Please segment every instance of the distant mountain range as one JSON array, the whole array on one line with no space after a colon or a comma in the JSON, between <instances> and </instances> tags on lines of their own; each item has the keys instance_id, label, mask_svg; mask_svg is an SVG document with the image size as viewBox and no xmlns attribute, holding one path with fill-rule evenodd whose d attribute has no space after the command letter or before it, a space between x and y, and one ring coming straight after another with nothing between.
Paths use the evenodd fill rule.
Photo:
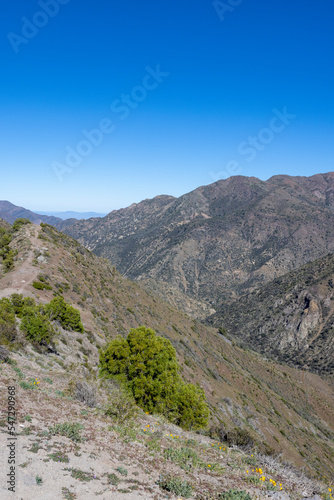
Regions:
<instances>
[{"instance_id":1,"label":"distant mountain range","mask_svg":"<svg viewBox=\"0 0 334 500\"><path fill-rule=\"evenodd\" d=\"M63 220L72 219L78 219L76 220L94 218L99 217L103 217L108 214L105 213L87 212L80 213L82 212L69 211L63 212L46 212L42 211L44 212L38 212L39 214L44 215L51 216L59 218Z\"/></svg>"},{"instance_id":2,"label":"distant mountain range","mask_svg":"<svg viewBox=\"0 0 334 500\"><path fill-rule=\"evenodd\" d=\"M11 224L18 218L26 218L35 224L39 224L42 222L52 225L60 229L68 224L68 220L72 225L76 220L87 219L93 217L103 217L105 214L93 212L85 212L83 213L70 211L62 212L45 212L37 213L22 207L17 206L7 201L0 201L0 217L2 218ZM66 221L64 225L62 221Z\"/></svg>"},{"instance_id":3,"label":"distant mountain range","mask_svg":"<svg viewBox=\"0 0 334 500\"><path fill-rule=\"evenodd\" d=\"M307 177L276 176L266 181L251 177L236 176L197 189L178 198L161 196L112 212L103 218L78 221L69 225L63 230L99 255L108 258L124 274L132 280L152 280L162 283L162 288L174 289L194 300L204 301L216 310L224 303L307 263L334 251L334 172Z\"/></svg>"},{"instance_id":4,"label":"distant mountain range","mask_svg":"<svg viewBox=\"0 0 334 500\"><path fill-rule=\"evenodd\" d=\"M43 215L35 213L29 210L22 207L17 206L13 204L8 201L0 201L0 217L6 221L11 224L18 218L26 218L35 224L39 224L42 222L47 223L51 225L57 225L57 223L61 223L62 219L56 217Z\"/></svg>"}]
</instances>

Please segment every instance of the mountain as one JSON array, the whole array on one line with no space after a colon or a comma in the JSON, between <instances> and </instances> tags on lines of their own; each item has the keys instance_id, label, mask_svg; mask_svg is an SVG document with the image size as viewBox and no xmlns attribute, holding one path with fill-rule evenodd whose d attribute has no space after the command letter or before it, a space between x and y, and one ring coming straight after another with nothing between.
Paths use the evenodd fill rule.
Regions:
<instances>
[{"instance_id":1,"label":"mountain","mask_svg":"<svg viewBox=\"0 0 334 500\"><path fill-rule=\"evenodd\" d=\"M98 257L71 238L48 225L35 226L30 223L13 232L11 246L14 256L14 269L0 275L0 299L18 293L34 298L37 303L44 304L59 293L80 312L84 328L84 333L69 331L56 324L57 332L56 352L40 353L20 340L11 347L16 364L0 373L4 387L15 377L18 394L21 415L32 412L33 419L22 439L32 434L31 447L35 442L44 443L42 430L59 423L80 421L86 430L88 452L100 456L108 443L125 453L129 460L137 456L135 450L137 445L148 454L156 453L159 458L149 457L154 465L151 471L163 473L166 469L166 453L173 453L164 449L174 445L171 437L166 438L166 432L176 438L182 431L178 428L169 426L163 420L145 420L153 428L160 422L162 426L153 436L143 432L144 426L126 429L118 424L111 425L100 407L89 413L89 421L85 422L73 400L65 398L78 376L102 390L97 377L98 350L117 335L126 336L130 329L143 325L154 329L157 334L170 340L175 348L181 367L182 378L186 381L197 382L203 387L212 413L210 428L195 438L205 444L205 436L218 436L222 425L237 438L251 442L253 457L235 454L231 445L226 447L227 456L214 466L213 481L196 469L190 469L189 477L199 490L215 488L220 484L229 485L230 489L256 489L256 496L263 498L257 478L248 482L246 468L259 464L267 469L267 478L281 467L275 477L297 491L310 491L303 480L284 471L289 470L274 456L281 453L283 458L304 469L311 476L333 474L334 401L331 381L312 373L281 365L256 353L242 348L220 334L217 329L206 326L145 291L140 285L125 278L106 260ZM41 383L41 393L29 392L30 377L33 381L37 378ZM100 459L99 475L111 458L108 451ZM35 460L48 459L46 443L44 452L33 455ZM191 445L190 436L185 437L182 445L174 444L178 448ZM219 460L208 452L205 464ZM67 452L78 453L80 449L69 446ZM218 440L208 444L219 451ZM149 470L147 461L141 458L144 469ZM167 205L170 200L156 200ZM49 386L54 378L56 387ZM77 458L71 456L75 467ZM317 489L315 478L311 483ZM39 402L36 406L36 394Z\"/></svg>"},{"instance_id":2,"label":"mountain","mask_svg":"<svg viewBox=\"0 0 334 500\"><path fill-rule=\"evenodd\" d=\"M0 201L0 217L6 221L11 224L18 218L26 218L35 224L40 224L41 222L48 223L52 225L57 225L57 223L62 223L62 219L56 217L52 217L35 213L22 207L17 206L7 201Z\"/></svg>"},{"instance_id":3,"label":"mountain","mask_svg":"<svg viewBox=\"0 0 334 500\"><path fill-rule=\"evenodd\" d=\"M62 219L62 220L73 219L77 219L75 220L94 218L103 217L107 214L103 213L89 212L77 212L73 211L59 212L47 212L41 211L43 212L38 212L39 214L44 215L51 216Z\"/></svg>"},{"instance_id":4,"label":"mountain","mask_svg":"<svg viewBox=\"0 0 334 500\"><path fill-rule=\"evenodd\" d=\"M173 302L176 296L178 307L182 306L185 311L203 319L224 304L309 262L334 251L334 172L306 177L275 176L265 182L253 177L236 176L197 189L179 198L161 196L112 212L102 219L91 219L70 224L63 230L98 255L108 258L120 272L133 280L142 281L161 297Z\"/></svg>"},{"instance_id":5,"label":"mountain","mask_svg":"<svg viewBox=\"0 0 334 500\"><path fill-rule=\"evenodd\" d=\"M330 254L307 264L250 292L243 295L236 301L223 305L219 312L208 318L208 322L221 328L246 345L266 355L272 355L281 361L317 371L334 375L334 255Z\"/></svg>"}]
</instances>

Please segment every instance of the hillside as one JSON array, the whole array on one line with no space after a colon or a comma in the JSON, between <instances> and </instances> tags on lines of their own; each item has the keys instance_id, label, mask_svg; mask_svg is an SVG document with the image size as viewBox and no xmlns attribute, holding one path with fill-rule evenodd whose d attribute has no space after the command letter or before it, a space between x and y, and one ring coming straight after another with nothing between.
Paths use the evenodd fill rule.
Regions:
<instances>
[{"instance_id":1,"label":"hillside","mask_svg":"<svg viewBox=\"0 0 334 500\"><path fill-rule=\"evenodd\" d=\"M57 225L57 223L62 223L62 219L56 217L43 215L35 213L22 207L17 206L7 201L0 201L0 217L9 223L9 224L13 224L14 221L19 218L26 218L35 224L39 224L42 222L54 225Z\"/></svg>"},{"instance_id":2,"label":"hillside","mask_svg":"<svg viewBox=\"0 0 334 500\"><path fill-rule=\"evenodd\" d=\"M146 325L170 340L176 349L182 368L182 376L185 381L198 382L204 388L212 413L210 428L205 432L209 437L221 436L219 429L222 425L230 431L236 427L247 432L253 441L253 450L259 455L281 453L282 458L305 470L311 476L333 474L333 434L333 389L329 382L316 375L278 364L257 354L240 348L219 334L217 330L205 326L159 300L122 276L105 260L99 258L70 238L51 227L27 225L12 235L11 248L17 251L13 269L0 278L0 299L17 292L30 297L41 303L50 302L55 293L61 293L68 302L79 309L84 327L84 334L60 328L56 348L58 353L40 354L22 344L14 356L22 372L29 374L24 367L30 366L35 377L56 377L62 387L69 383L74 373L91 373L95 381L99 349L118 334L125 336L131 328ZM57 421L63 417L57 414L54 399L50 399L46 413L41 410L43 417ZM49 289L38 290L32 286L34 282L47 284ZM9 374L1 370L0 375L6 387ZM243 473L241 484L247 486ZM223 476L226 485L229 477Z\"/></svg>"},{"instance_id":3,"label":"hillside","mask_svg":"<svg viewBox=\"0 0 334 500\"><path fill-rule=\"evenodd\" d=\"M103 218L76 222L63 230L98 255L109 259L121 273L133 280L142 281L162 297L172 302L178 296L178 306L197 317L202 318L211 314L221 303L229 301L302 265L334 251L334 172L306 177L275 176L266 181L239 176L234 177L201 187L177 199L169 196L160 196L111 213ZM187 297L191 297L191 302L187 303Z\"/></svg>"},{"instance_id":4,"label":"hillside","mask_svg":"<svg viewBox=\"0 0 334 500\"><path fill-rule=\"evenodd\" d=\"M267 355L272 355L282 361L323 373L334 374L334 255L330 254L272 281L256 290L241 296L239 300L229 304L222 304L221 310L208 319L209 323L226 329L228 333L260 352Z\"/></svg>"},{"instance_id":5,"label":"hillside","mask_svg":"<svg viewBox=\"0 0 334 500\"><path fill-rule=\"evenodd\" d=\"M0 227L4 229L8 229L10 228L10 224L6 221L4 219L0 218Z\"/></svg>"}]
</instances>

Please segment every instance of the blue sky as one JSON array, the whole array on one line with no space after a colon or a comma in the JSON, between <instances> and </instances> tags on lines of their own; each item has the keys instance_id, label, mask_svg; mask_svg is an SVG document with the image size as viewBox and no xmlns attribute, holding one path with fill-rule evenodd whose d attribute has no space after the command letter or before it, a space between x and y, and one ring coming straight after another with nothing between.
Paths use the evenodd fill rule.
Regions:
<instances>
[{"instance_id":1,"label":"blue sky","mask_svg":"<svg viewBox=\"0 0 334 500\"><path fill-rule=\"evenodd\" d=\"M279 0L233 0L219 1L191 0L159 2L153 0L118 2L106 0L11 0L2 13L1 30L1 77L0 81L1 137L0 161L2 168L0 198L34 210L67 210L107 212L161 194L181 195L201 185L237 174L266 179L275 174L308 175L333 170L334 144L334 69L332 64L334 7L328 0Z\"/></svg>"}]
</instances>

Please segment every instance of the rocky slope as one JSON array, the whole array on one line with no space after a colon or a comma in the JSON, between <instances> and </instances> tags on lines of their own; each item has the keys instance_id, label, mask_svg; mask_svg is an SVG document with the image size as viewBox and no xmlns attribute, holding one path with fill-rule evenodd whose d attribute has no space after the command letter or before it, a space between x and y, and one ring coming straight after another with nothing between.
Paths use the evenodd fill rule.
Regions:
<instances>
[{"instance_id":1,"label":"rocky slope","mask_svg":"<svg viewBox=\"0 0 334 500\"><path fill-rule=\"evenodd\" d=\"M283 457L298 466L303 466L310 475L333 473L334 454L333 443L333 389L329 382L315 374L302 372L294 368L280 365L255 353L240 348L219 334L217 330L207 327L153 296L136 284L123 277L106 261L97 257L78 243L50 226L41 226L26 225L13 234L12 248L17 251L13 269L0 277L0 298L16 293L34 297L36 301L42 303L49 302L55 292L62 293L66 300L80 310L85 330L84 334L59 330L57 346L58 354L41 355L23 347L15 356L25 365L27 356L42 363L47 371L50 362L61 367L64 379L81 372L83 367L96 377L99 348L104 346L107 341L119 334L126 335L131 328L143 325L153 328L158 334L170 339L175 348L182 367L182 376L186 381L197 382L204 388L212 413L211 424L211 435L215 434L215 429L222 424L228 429L238 428L248 432L255 442L254 449L261 453L282 453ZM41 280L52 289L36 290L32 283Z\"/></svg>"},{"instance_id":2,"label":"rocky slope","mask_svg":"<svg viewBox=\"0 0 334 500\"><path fill-rule=\"evenodd\" d=\"M5 221L4 219L0 218L0 226L1 228L6 229L10 228L10 224Z\"/></svg>"},{"instance_id":3,"label":"rocky slope","mask_svg":"<svg viewBox=\"0 0 334 500\"><path fill-rule=\"evenodd\" d=\"M170 300L173 296L173 290L192 298L192 303L186 306L187 312L191 309L195 316L203 318L206 304L208 314L224 301L230 300L334 250L334 172L306 177L275 176L265 182L255 178L237 176L201 187L177 199L169 196L160 196L111 213L103 218L77 222L65 228L65 232L75 238L98 255L105 257L115 264L117 269L132 280L147 280L155 290L159 290L159 283L163 284L161 294Z\"/></svg>"},{"instance_id":4,"label":"rocky slope","mask_svg":"<svg viewBox=\"0 0 334 500\"><path fill-rule=\"evenodd\" d=\"M330 254L274 280L254 291L241 296L239 300L229 304L222 304L221 309L209 319L209 323L225 328L232 335L254 349L266 355L270 354L283 361L323 373L334 374L334 255Z\"/></svg>"}]
</instances>

